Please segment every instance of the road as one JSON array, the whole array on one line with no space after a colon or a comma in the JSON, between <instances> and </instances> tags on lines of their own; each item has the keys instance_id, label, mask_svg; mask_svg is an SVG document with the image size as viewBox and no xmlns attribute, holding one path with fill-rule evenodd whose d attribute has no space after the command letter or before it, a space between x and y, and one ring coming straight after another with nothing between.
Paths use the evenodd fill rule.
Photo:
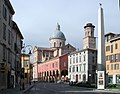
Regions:
<instances>
[{"instance_id":1,"label":"road","mask_svg":"<svg viewBox=\"0 0 120 94\"><path fill-rule=\"evenodd\" d=\"M49 83L45 83L41 82L39 83L35 83L34 87L25 93L26 94L120 94L120 92L116 92L112 93L111 91L98 90L87 88L80 87L70 86L67 84L61 84Z\"/></svg>"}]
</instances>

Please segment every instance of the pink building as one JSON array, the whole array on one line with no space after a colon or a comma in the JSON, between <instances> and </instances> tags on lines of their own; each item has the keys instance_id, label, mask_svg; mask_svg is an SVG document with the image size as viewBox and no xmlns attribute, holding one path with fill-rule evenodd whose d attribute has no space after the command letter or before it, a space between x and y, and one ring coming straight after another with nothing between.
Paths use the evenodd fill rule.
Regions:
<instances>
[{"instance_id":1,"label":"pink building","mask_svg":"<svg viewBox=\"0 0 120 94\"><path fill-rule=\"evenodd\" d=\"M68 44L65 45L66 38L65 37L63 33L63 32L60 31L60 26L61 25L57 24L57 28L56 29L53 33L49 40L50 42L50 48L40 47L35 47L34 50L34 62L33 66L34 64L33 71L33 80L42 80L51 81L60 80L61 78L65 79L66 75L68 75L68 55L69 53L74 51L76 50L72 45Z\"/></svg>"},{"instance_id":2,"label":"pink building","mask_svg":"<svg viewBox=\"0 0 120 94\"><path fill-rule=\"evenodd\" d=\"M67 77L65 76L68 75L68 70L67 72L68 68L68 54L64 54L64 55L59 56L49 60L44 63L39 63L38 66L38 79L41 80L49 81L53 81L61 79L62 75L63 77Z\"/></svg>"}]
</instances>

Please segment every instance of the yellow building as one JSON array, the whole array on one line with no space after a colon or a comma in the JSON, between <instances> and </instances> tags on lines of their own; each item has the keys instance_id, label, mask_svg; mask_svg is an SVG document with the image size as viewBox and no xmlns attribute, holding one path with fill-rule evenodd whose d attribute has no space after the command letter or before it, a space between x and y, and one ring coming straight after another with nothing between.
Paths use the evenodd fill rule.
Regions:
<instances>
[{"instance_id":1,"label":"yellow building","mask_svg":"<svg viewBox=\"0 0 120 94\"><path fill-rule=\"evenodd\" d=\"M30 55L28 54L22 54L21 59L21 67L24 68L24 83L29 83L30 81Z\"/></svg>"},{"instance_id":2,"label":"yellow building","mask_svg":"<svg viewBox=\"0 0 120 94\"><path fill-rule=\"evenodd\" d=\"M105 40L106 54L106 72L108 75L108 83L111 84L119 84L120 82L120 34L116 34L109 32L111 33L107 33L105 36Z\"/></svg>"}]
</instances>

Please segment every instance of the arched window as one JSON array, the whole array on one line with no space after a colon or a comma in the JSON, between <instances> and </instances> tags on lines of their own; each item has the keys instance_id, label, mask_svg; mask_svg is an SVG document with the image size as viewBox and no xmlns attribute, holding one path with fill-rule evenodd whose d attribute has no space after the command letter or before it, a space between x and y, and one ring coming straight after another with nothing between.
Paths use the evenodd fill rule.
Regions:
<instances>
[{"instance_id":1,"label":"arched window","mask_svg":"<svg viewBox=\"0 0 120 94\"><path fill-rule=\"evenodd\" d=\"M54 47L56 47L56 42L54 42Z\"/></svg>"},{"instance_id":2,"label":"arched window","mask_svg":"<svg viewBox=\"0 0 120 94\"><path fill-rule=\"evenodd\" d=\"M60 47L62 47L62 43L60 41Z\"/></svg>"}]
</instances>

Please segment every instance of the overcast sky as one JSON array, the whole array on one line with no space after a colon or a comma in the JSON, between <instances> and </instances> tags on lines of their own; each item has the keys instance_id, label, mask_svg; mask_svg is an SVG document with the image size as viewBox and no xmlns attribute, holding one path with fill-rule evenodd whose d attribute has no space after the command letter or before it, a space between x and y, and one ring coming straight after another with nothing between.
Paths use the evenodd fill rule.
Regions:
<instances>
[{"instance_id":1,"label":"overcast sky","mask_svg":"<svg viewBox=\"0 0 120 94\"><path fill-rule=\"evenodd\" d=\"M65 34L66 39L66 43L69 43L78 48L82 49L83 47L84 28L83 28L85 24L89 22L93 23L94 26L95 24L95 35L97 38L97 33L98 17L98 13L99 3L102 3L102 6L104 10L104 19L105 29L105 33L108 32L120 33L120 12L118 6L118 0L10 0L15 11L15 15L13 16L13 20L17 23L24 37L24 41L27 45L29 44L35 46L49 47L49 39L51 35L56 28L57 21L59 23L61 27L61 31Z\"/></svg>"}]
</instances>

